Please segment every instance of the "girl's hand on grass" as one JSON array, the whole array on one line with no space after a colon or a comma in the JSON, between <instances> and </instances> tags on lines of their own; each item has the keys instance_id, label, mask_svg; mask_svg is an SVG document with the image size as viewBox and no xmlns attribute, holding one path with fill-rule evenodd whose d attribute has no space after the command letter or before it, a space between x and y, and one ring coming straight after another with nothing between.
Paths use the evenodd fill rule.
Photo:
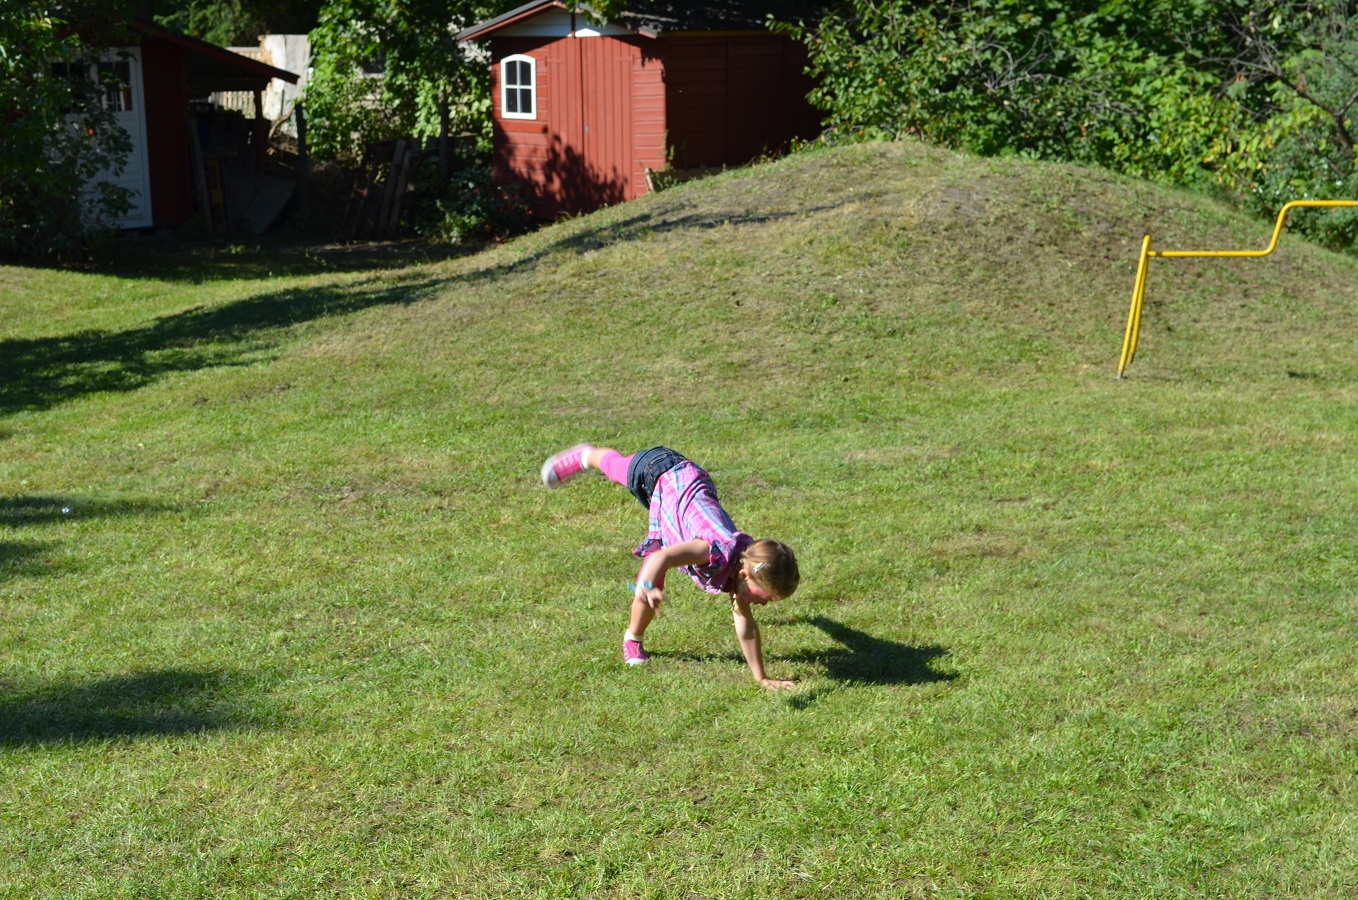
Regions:
<instances>
[{"instance_id":1,"label":"girl's hand on grass","mask_svg":"<svg viewBox=\"0 0 1358 900\"><path fill-rule=\"evenodd\" d=\"M796 687L796 683L792 681L782 680L778 680L767 678L763 678L758 681L765 688L771 690L776 690L791 689Z\"/></svg>"}]
</instances>

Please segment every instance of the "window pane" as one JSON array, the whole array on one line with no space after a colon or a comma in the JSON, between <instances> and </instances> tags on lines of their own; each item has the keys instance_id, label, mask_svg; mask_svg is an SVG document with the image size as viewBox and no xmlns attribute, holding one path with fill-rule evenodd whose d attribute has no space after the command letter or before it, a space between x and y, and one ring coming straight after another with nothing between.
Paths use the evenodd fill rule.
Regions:
<instances>
[{"instance_id":1,"label":"window pane","mask_svg":"<svg viewBox=\"0 0 1358 900\"><path fill-rule=\"evenodd\" d=\"M117 112L132 111L132 98L130 88L130 64L126 61L99 63L98 70L99 80L105 91L103 104L105 108Z\"/></svg>"},{"instance_id":2,"label":"window pane","mask_svg":"<svg viewBox=\"0 0 1358 900\"><path fill-rule=\"evenodd\" d=\"M518 73L517 64L512 61L502 67L506 87L516 87L518 84Z\"/></svg>"},{"instance_id":3,"label":"window pane","mask_svg":"<svg viewBox=\"0 0 1358 900\"><path fill-rule=\"evenodd\" d=\"M519 71L519 77L518 84L522 86L531 86L533 82L532 75L532 65L526 61L518 61Z\"/></svg>"},{"instance_id":4,"label":"window pane","mask_svg":"<svg viewBox=\"0 0 1358 900\"><path fill-rule=\"evenodd\" d=\"M533 93L531 89L522 89L517 92L520 94L519 106L520 104L520 110L523 114L530 115L533 113Z\"/></svg>"},{"instance_id":5,"label":"window pane","mask_svg":"<svg viewBox=\"0 0 1358 900\"><path fill-rule=\"evenodd\" d=\"M505 92L505 113L518 113L518 90L514 89L510 89Z\"/></svg>"}]
</instances>

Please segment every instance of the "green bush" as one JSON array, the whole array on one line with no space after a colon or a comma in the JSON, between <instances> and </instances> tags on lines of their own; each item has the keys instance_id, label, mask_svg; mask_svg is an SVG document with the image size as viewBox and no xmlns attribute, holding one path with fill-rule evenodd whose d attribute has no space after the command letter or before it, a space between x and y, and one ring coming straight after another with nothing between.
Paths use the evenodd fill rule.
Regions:
<instances>
[{"instance_id":1,"label":"green bush","mask_svg":"<svg viewBox=\"0 0 1358 900\"><path fill-rule=\"evenodd\" d=\"M307 110L310 117L312 150L319 156L360 158L365 146L401 137L431 137L439 134L446 125L453 133L471 133L490 138L489 66L483 59L469 58L463 46L452 40L449 32L459 22L470 23L494 14L495 5L475 0L411 0L397 4L368 0L328 0L320 9L317 26L311 33L313 72L308 88Z\"/></svg>"},{"instance_id":2,"label":"green bush","mask_svg":"<svg viewBox=\"0 0 1358 900\"><path fill-rule=\"evenodd\" d=\"M504 238L525 230L529 226L530 214L527 204L514 186L494 183L489 163L465 164L452 173L442 188L429 192L424 191L411 217L412 229L424 239L455 244L479 242ZM438 184L436 159L423 163L419 184Z\"/></svg>"},{"instance_id":3,"label":"green bush","mask_svg":"<svg viewBox=\"0 0 1358 900\"><path fill-rule=\"evenodd\" d=\"M1245 208L1272 218L1289 200L1358 198L1354 135L1350 122L1358 90L1358 19L1349 0L1077 0L1066 4L1037 0L953 0L925 5L905 0L847 0L814 27L787 24L774 26L806 43L819 85L810 97L826 112L830 139L893 137L908 134L986 155L1008 154L1099 165L1142 179L1225 192ZM1296 229L1332 247L1358 247L1358 214L1301 212L1294 222Z\"/></svg>"},{"instance_id":4,"label":"green bush","mask_svg":"<svg viewBox=\"0 0 1358 900\"><path fill-rule=\"evenodd\" d=\"M1230 144L1220 179L1244 207L1272 219L1285 204L1294 200L1358 199L1358 168L1350 113L1358 93L1358 20L1344 4L1283 4L1262 4L1241 21L1240 33L1247 39L1248 63L1231 92L1253 115ZM1358 215L1349 209L1302 210L1288 218L1291 228L1333 249L1358 247Z\"/></svg>"},{"instance_id":5,"label":"green bush","mask_svg":"<svg viewBox=\"0 0 1358 900\"><path fill-rule=\"evenodd\" d=\"M1202 6L1151 2L1140 13L1158 29L1133 28L1132 11L1117 3L1049 3L1044 0L1000 0L919 5L903 0L853 0L813 28L786 24L780 29L806 42L818 85L811 99L826 111L831 134L870 137L916 134L936 143L988 155L1008 154L1109 165L1140 176L1183 183L1206 180L1205 159L1227 120L1226 111L1212 99L1213 76L1187 65L1187 51L1173 39L1172 30L1198 28L1205 17Z\"/></svg>"},{"instance_id":6,"label":"green bush","mask_svg":"<svg viewBox=\"0 0 1358 900\"><path fill-rule=\"evenodd\" d=\"M115 46L127 37L108 33L86 45L70 32L69 23L45 13L37 4L23 2L0 6L0 257L17 261L69 262L82 258L112 231L112 222L130 208L127 191L107 181L107 174L120 172L130 151L130 139L102 103L102 88L85 76L95 61L90 46Z\"/></svg>"}]
</instances>

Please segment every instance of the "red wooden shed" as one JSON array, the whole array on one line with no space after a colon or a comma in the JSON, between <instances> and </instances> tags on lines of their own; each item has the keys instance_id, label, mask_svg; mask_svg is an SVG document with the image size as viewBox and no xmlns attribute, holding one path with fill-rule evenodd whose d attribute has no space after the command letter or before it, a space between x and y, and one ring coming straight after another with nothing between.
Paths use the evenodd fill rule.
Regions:
<instances>
[{"instance_id":1,"label":"red wooden shed","mask_svg":"<svg viewBox=\"0 0 1358 900\"><path fill-rule=\"evenodd\" d=\"M782 149L794 138L816 136L821 116L805 98L813 85L805 72L805 47L765 27L769 12L785 19L813 10L793 1L721 0L688 3L639 0L605 24L599 24L562 0L536 0L459 33L459 40L489 40L492 70L495 174L497 181L524 184L532 210L540 216L585 212L647 193L646 170L734 166Z\"/></svg>"},{"instance_id":2,"label":"red wooden shed","mask_svg":"<svg viewBox=\"0 0 1358 900\"><path fill-rule=\"evenodd\" d=\"M129 26L139 45L107 48L102 66L116 65L125 88L116 99L115 116L131 138L131 152L125 168L115 180L131 192L133 209L116 224L128 228L179 226L195 213L194 193L203 190L197 183L193 161L191 104L219 91L252 91L256 93L256 116L250 141L255 158L241 163L262 171L268 124L259 105L259 93L274 78L296 83L297 75L144 21L134 21Z\"/></svg>"}]
</instances>

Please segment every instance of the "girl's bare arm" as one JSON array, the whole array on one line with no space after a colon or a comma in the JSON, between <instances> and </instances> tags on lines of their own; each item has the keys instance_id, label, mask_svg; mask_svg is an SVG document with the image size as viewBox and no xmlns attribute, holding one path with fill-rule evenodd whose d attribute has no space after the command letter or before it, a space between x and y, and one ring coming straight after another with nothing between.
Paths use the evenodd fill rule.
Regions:
<instances>
[{"instance_id":1,"label":"girl's bare arm","mask_svg":"<svg viewBox=\"0 0 1358 900\"><path fill-rule=\"evenodd\" d=\"M765 687L773 690L796 687L793 681L776 680L768 678L764 668L759 630L749 605L734 598L733 603L734 624L736 635L747 663L755 680Z\"/></svg>"},{"instance_id":2,"label":"girl's bare arm","mask_svg":"<svg viewBox=\"0 0 1358 900\"><path fill-rule=\"evenodd\" d=\"M694 539L682 543L664 547L646 556L638 573L635 599L642 600L658 613L663 594L665 573L671 568L686 565L701 565L707 563L710 557L710 546L706 540Z\"/></svg>"}]
</instances>

